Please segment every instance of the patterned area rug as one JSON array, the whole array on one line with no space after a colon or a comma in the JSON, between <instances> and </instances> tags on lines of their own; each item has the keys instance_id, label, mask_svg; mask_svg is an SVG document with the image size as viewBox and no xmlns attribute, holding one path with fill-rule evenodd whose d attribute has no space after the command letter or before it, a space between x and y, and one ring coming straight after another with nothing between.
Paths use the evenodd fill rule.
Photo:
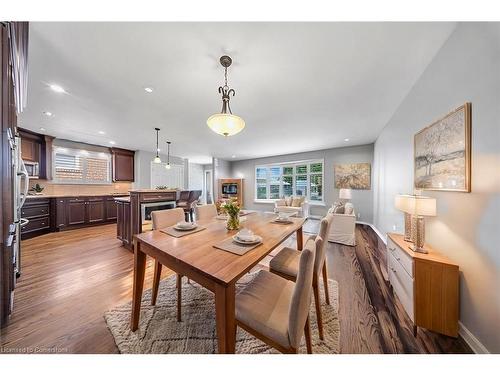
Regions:
<instances>
[{"instance_id":1,"label":"patterned area rug","mask_svg":"<svg viewBox=\"0 0 500 375\"><path fill-rule=\"evenodd\" d=\"M215 322L215 316L214 295L204 288L193 282L189 284L183 278L182 305L182 322L177 322L176 315L176 296L175 275L161 281L158 299L155 307L150 306L151 290L146 291L143 296L139 329L135 332L130 332L131 303L114 308L103 315L121 353L125 354L154 353L185 354L192 353L217 353L217 340ZM331 305L325 305L323 286L321 285L320 295L322 302L323 321L325 341L319 340L314 303L311 304L311 332L313 344L313 354L339 354L339 347L340 327L338 315L338 285L336 281L329 279L329 288ZM238 327L236 343L236 353L240 354L267 353L278 353L278 352ZM243 277L237 284L237 288L241 288L254 277L256 273L250 273ZM300 348L300 353L306 353L304 338Z\"/></svg>"}]
</instances>

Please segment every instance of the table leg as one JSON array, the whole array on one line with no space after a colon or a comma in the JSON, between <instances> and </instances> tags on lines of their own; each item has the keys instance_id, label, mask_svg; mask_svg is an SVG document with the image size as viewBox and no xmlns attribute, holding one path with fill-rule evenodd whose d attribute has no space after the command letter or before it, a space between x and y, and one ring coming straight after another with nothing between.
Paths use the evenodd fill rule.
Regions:
<instances>
[{"instance_id":1,"label":"table leg","mask_svg":"<svg viewBox=\"0 0 500 375\"><path fill-rule=\"evenodd\" d=\"M297 242L297 250L301 251L303 248L303 231L302 226L298 228L296 232Z\"/></svg>"},{"instance_id":2,"label":"table leg","mask_svg":"<svg viewBox=\"0 0 500 375\"><path fill-rule=\"evenodd\" d=\"M227 286L217 284L215 289L216 320L216 324L218 340L218 345L219 353L234 353L235 351L236 332L235 315L235 284L231 284Z\"/></svg>"},{"instance_id":3,"label":"table leg","mask_svg":"<svg viewBox=\"0 0 500 375\"><path fill-rule=\"evenodd\" d=\"M140 315L140 310L144 283L146 263L146 254L140 250L140 242L135 241L134 252L134 269L133 292L132 306L131 323L131 331L137 331Z\"/></svg>"}]
</instances>

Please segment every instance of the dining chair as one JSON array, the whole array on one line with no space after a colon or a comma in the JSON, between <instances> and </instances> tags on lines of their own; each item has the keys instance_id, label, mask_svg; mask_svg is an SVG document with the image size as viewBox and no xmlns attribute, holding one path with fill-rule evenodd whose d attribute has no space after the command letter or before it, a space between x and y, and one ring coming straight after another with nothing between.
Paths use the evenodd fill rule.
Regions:
<instances>
[{"instance_id":1,"label":"dining chair","mask_svg":"<svg viewBox=\"0 0 500 375\"><path fill-rule=\"evenodd\" d=\"M235 302L236 310L236 325L271 346L283 353L297 353L303 334L305 335L307 353L312 353L312 347L310 331L309 312L311 300L315 253L316 253L314 241L308 241L300 256L297 275L295 283L262 269L247 286L237 294Z\"/></svg>"},{"instance_id":2,"label":"dining chair","mask_svg":"<svg viewBox=\"0 0 500 375\"><path fill-rule=\"evenodd\" d=\"M316 243L316 253L312 286L313 290L318 327L319 338L323 341L324 337L322 317L319 294L319 279L322 273L324 285L326 303L330 305L328 289L328 279L326 271L326 247L322 235L327 235L332 219L331 215L328 215L321 220L319 234L308 240L308 242L313 241ZM269 267L270 272L292 281L295 281L297 276L299 259L302 252L288 247L284 247L270 262Z\"/></svg>"},{"instance_id":3,"label":"dining chair","mask_svg":"<svg viewBox=\"0 0 500 375\"><path fill-rule=\"evenodd\" d=\"M152 220L152 229L154 230L168 227L176 224L177 222L185 220L184 211L182 208L173 208L175 209L159 210L151 212ZM155 259L151 303L153 307L156 303L159 287L160 279L162 268L162 264ZM182 275L177 274L176 284L177 288L177 320L181 322L182 283Z\"/></svg>"},{"instance_id":4,"label":"dining chair","mask_svg":"<svg viewBox=\"0 0 500 375\"><path fill-rule=\"evenodd\" d=\"M208 205L197 206L196 209L196 220L203 220L207 219L214 218L217 216L217 210L215 205L213 204L206 204Z\"/></svg>"}]
</instances>

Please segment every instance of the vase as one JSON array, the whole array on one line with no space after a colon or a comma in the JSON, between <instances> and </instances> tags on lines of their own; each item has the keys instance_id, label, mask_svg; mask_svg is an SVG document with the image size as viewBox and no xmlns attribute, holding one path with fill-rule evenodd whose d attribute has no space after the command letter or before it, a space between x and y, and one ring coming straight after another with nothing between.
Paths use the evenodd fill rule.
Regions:
<instances>
[{"instance_id":1,"label":"vase","mask_svg":"<svg viewBox=\"0 0 500 375\"><path fill-rule=\"evenodd\" d=\"M228 213L228 216L226 224L226 228L229 230L234 230L239 229L240 225L239 216L238 214L234 215L229 215Z\"/></svg>"}]
</instances>

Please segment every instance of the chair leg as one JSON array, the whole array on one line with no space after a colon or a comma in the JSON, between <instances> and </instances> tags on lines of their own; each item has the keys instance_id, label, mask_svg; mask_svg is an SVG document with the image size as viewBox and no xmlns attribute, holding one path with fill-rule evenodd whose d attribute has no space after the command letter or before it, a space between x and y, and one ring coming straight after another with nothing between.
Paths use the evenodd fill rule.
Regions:
<instances>
[{"instance_id":1,"label":"chair leg","mask_svg":"<svg viewBox=\"0 0 500 375\"><path fill-rule=\"evenodd\" d=\"M193 209L191 209L189 213L191 222L194 222L193 215Z\"/></svg>"},{"instance_id":2,"label":"chair leg","mask_svg":"<svg viewBox=\"0 0 500 375\"><path fill-rule=\"evenodd\" d=\"M153 306L156 304L159 287L160 280L162 268L162 264L157 261L156 260L154 266L153 283L152 290L151 305Z\"/></svg>"},{"instance_id":3,"label":"chair leg","mask_svg":"<svg viewBox=\"0 0 500 375\"><path fill-rule=\"evenodd\" d=\"M328 278L327 271L326 258L323 265L322 274L324 286L324 288L326 303L328 305L330 305L329 293L328 288Z\"/></svg>"},{"instance_id":4,"label":"chair leg","mask_svg":"<svg viewBox=\"0 0 500 375\"><path fill-rule=\"evenodd\" d=\"M324 340L323 329L322 318L320 302L319 295L319 289L317 281L313 283L313 292L314 296L316 313L317 321L319 336L320 340Z\"/></svg>"},{"instance_id":5,"label":"chair leg","mask_svg":"<svg viewBox=\"0 0 500 375\"><path fill-rule=\"evenodd\" d=\"M177 321L180 322L182 321L181 311L182 303L182 275L177 274Z\"/></svg>"},{"instance_id":6,"label":"chair leg","mask_svg":"<svg viewBox=\"0 0 500 375\"><path fill-rule=\"evenodd\" d=\"M310 320L308 315L305 325L304 330L306 344L307 352L308 354L312 354L312 343L311 339Z\"/></svg>"}]
</instances>

